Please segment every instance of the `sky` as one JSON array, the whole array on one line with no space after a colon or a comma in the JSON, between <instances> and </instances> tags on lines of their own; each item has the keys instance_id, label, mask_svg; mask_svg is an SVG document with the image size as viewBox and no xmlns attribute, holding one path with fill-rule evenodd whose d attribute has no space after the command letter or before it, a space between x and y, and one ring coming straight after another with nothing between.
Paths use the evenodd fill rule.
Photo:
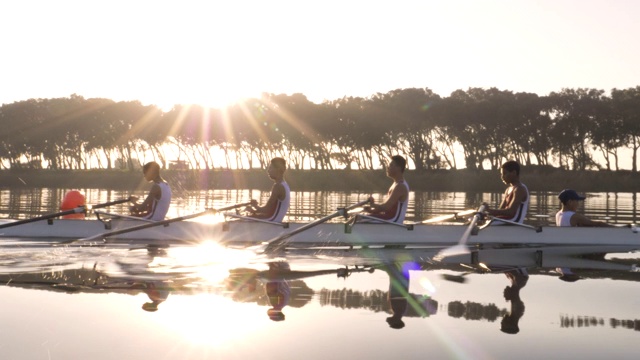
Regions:
<instances>
[{"instance_id":1,"label":"sky","mask_svg":"<svg viewBox=\"0 0 640 360\"><path fill-rule=\"evenodd\" d=\"M173 104L184 103L220 107L244 97L258 97L262 92L291 94L302 93L315 103L350 96L366 97L400 88L429 88L441 96L448 96L452 91L477 87L545 94L565 88L589 87L607 90L640 86L640 1L630 0L467 0L366 1L352 0L236 0L210 1L114 0L105 1L71 0L8 0L0 2L0 104L35 98L67 97L74 93L88 98L101 97L116 100L137 100L169 109Z\"/></svg>"}]
</instances>

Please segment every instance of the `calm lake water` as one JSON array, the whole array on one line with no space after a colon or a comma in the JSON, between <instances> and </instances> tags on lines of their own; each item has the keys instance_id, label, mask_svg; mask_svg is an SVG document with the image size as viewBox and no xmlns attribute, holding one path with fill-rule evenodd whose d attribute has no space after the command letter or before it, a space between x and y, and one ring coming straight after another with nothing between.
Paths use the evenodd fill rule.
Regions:
<instances>
[{"instance_id":1,"label":"calm lake water","mask_svg":"<svg viewBox=\"0 0 640 360\"><path fill-rule=\"evenodd\" d=\"M249 249L227 249L212 243L159 249L125 246L91 247L53 247L46 243L27 239L0 239L0 317L3 323L0 340L0 359L390 359L448 359L635 358L640 340L640 273L610 270L604 271L574 269L573 278L561 269L526 269L528 277L519 269L495 269L489 274L470 273L463 276L462 270L424 263L414 250L396 250L336 252L304 249L283 254L259 254ZM502 194L480 193L411 193L409 220L420 220L479 206L482 201L497 204ZM66 189L0 190L0 211L4 217L25 218L56 211ZM254 190L189 192L177 190L169 217L174 217L252 199L265 200L269 193ZM583 210L589 217L619 223L639 223L636 193L589 193ZM369 194L330 192L293 192L291 219L303 221L331 213L335 208L366 199ZM532 193L529 224L545 224L550 219L534 215L553 215L558 209L556 193ZM124 198L130 193L102 190L84 189L89 205ZM624 264L640 263L640 254L622 254ZM350 271L347 277L336 275L347 266ZM111 212L125 212L125 206L114 206ZM355 268L354 263L373 266Z\"/></svg>"}]
</instances>

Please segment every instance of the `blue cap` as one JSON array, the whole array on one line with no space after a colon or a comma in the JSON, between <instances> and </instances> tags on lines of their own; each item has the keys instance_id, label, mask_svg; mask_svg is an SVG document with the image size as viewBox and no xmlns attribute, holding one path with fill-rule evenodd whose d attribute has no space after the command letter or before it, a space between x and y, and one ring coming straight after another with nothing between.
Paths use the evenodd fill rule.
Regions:
<instances>
[{"instance_id":1,"label":"blue cap","mask_svg":"<svg viewBox=\"0 0 640 360\"><path fill-rule=\"evenodd\" d=\"M586 197L582 196L579 195L575 190L569 189L564 189L558 196L558 197L562 203L565 203L570 200L585 200Z\"/></svg>"}]
</instances>

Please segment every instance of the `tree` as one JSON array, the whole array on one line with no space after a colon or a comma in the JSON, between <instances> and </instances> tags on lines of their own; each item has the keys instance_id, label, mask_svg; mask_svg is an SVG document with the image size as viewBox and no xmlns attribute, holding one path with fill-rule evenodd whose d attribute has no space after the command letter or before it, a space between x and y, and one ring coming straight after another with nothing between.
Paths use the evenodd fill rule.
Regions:
<instances>
[{"instance_id":1,"label":"tree","mask_svg":"<svg viewBox=\"0 0 640 360\"><path fill-rule=\"evenodd\" d=\"M622 89L612 89L611 93L613 117L617 123L619 121L621 130L620 133L622 136L627 138L630 143L629 146L632 151L632 171L637 173L638 169L637 165L638 155L638 151L640 148L640 85L634 88Z\"/></svg>"},{"instance_id":2,"label":"tree","mask_svg":"<svg viewBox=\"0 0 640 360\"><path fill-rule=\"evenodd\" d=\"M585 170L595 165L591 154L588 150L593 130L600 119L606 116L606 106L604 102L604 91L595 89L564 89L558 93L552 92L549 96L553 124L550 133L553 145L560 158L565 157L570 159L573 170Z\"/></svg>"}]
</instances>

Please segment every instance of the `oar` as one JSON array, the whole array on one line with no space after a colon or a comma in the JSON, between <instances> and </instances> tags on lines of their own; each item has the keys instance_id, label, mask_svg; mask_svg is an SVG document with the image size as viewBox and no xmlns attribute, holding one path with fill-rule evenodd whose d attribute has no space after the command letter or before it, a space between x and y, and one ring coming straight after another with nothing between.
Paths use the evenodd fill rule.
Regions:
<instances>
[{"instance_id":1,"label":"oar","mask_svg":"<svg viewBox=\"0 0 640 360\"><path fill-rule=\"evenodd\" d=\"M533 226L509 220L499 218L495 217L491 217L492 222L493 221L497 221L512 225L518 226L534 230L538 233L543 231L541 226Z\"/></svg>"},{"instance_id":2,"label":"oar","mask_svg":"<svg viewBox=\"0 0 640 360\"><path fill-rule=\"evenodd\" d=\"M122 234L136 231L159 226L167 225L175 222L182 221L213 213L229 210L236 208L250 205L252 203L247 202L216 209L210 209L197 213L178 217L134 226L116 230L105 232L88 237L85 238L75 239L58 243L63 245L83 241L91 241L104 238Z\"/></svg>"},{"instance_id":3,"label":"oar","mask_svg":"<svg viewBox=\"0 0 640 360\"><path fill-rule=\"evenodd\" d=\"M466 243L473 229L477 223L482 217L485 210L485 205L481 205L477 212L473 217L470 223L457 245L447 248L441 250L433 259L437 261L449 256L462 255L470 253L469 249L467 248Z\"/></svg>"},{"instance_id":4,"label":"oar","mask_svg":"<svg viewBox=\"0 0 640 360\"><path fill-rule=\"evenodd\" d=\"M478 211L474 209L468 209L470 210L465 210L454 214L438 216L433 218L427 219L421 222L415 224L422 224L437 223L455 219L469 215L473 214Z\"/></svg>"},{"instance_id":5,"label":"oar","mask_svg":"<svg viewBox=\"0 0 640 360\"><path fill-rule=\"evenodd\" d=\"M347 207L337 209L337 211L331 214L307 224L300 227L292 231L267 241L263 242L262 245L266 245L271 246L276 245L281 242L297 234L307 230L332 219L339 216L346 216L348 211L362 206L368 203L370 200L365 200Z\"/></svg>"},{"instance_id":6,"label":"oar","mask_svg":"<svg viewBox=\"0 0 640 360\"><path fill-rule=\"evenodd\" d=\"M86 210L84 206L80 206L75 208L55 213L40 216L28 219L24 219L0 225L0 229L29 223L56 218L62 216L79 213L85 212Z\"/></svg>"},{"instance_id":7,"label":"oar","mask_svg":"<svg viewBox=\"0 0 640 360\"><path fill-rule=\"evenodd\" d=\"M94 205L90 205L91 210L92 209L96 209L108 207L114 205L125 203L131 201L132 197L129 197L129 198L117 200L109 202L102 203Z\"/></svg>"},{"instance_id":8,"label":"oar","mask_svg":"<svg viewBox=\"0 0 640 360\"><path fill-rule=\"evenodd\" d=\"M40 216L28 219L24 219L0 225L0 229L34 222L51 219L63 216L68 215L86 212L87 207L83 206L78 206L78 207L71 209L55 213ZM98 204L91 206L91 208L99 208L106 207L117 204L128 202L130 198L119 200L110 202Z\"/></svg>"},{"instance_id":9,"label":"oar","mask_svg":"<svg viewBox=\"0 0 640 360\"><path fill-rule=\"evenodd\" d=\"M445 280L460 283L466 283L466 276L472 274L502 273L505 273L510 271L526 269L526 267L517 267L519 266L511 267L506 267L502 269L497 270L493 270L488 267L483 263L480 263L478 268L470 268L473 270L465 272L460 275L448 274L441 274L441 277Z\"/></svg>"},{"instance_id":10,"label":"oar","mask_svg":"<svg viewBox=\"0 0 640 360\"><path fill-rule=\"evenodd\" d=\"M94 211L94 214L99 215L104 215L110 217L110 218L123 219L133 220L141 222L146 222L155 223L155 221L153 220L147 219L140 217L133 216L107 212L98 210L99 211Z\"/></svg>"}]
</instances>

